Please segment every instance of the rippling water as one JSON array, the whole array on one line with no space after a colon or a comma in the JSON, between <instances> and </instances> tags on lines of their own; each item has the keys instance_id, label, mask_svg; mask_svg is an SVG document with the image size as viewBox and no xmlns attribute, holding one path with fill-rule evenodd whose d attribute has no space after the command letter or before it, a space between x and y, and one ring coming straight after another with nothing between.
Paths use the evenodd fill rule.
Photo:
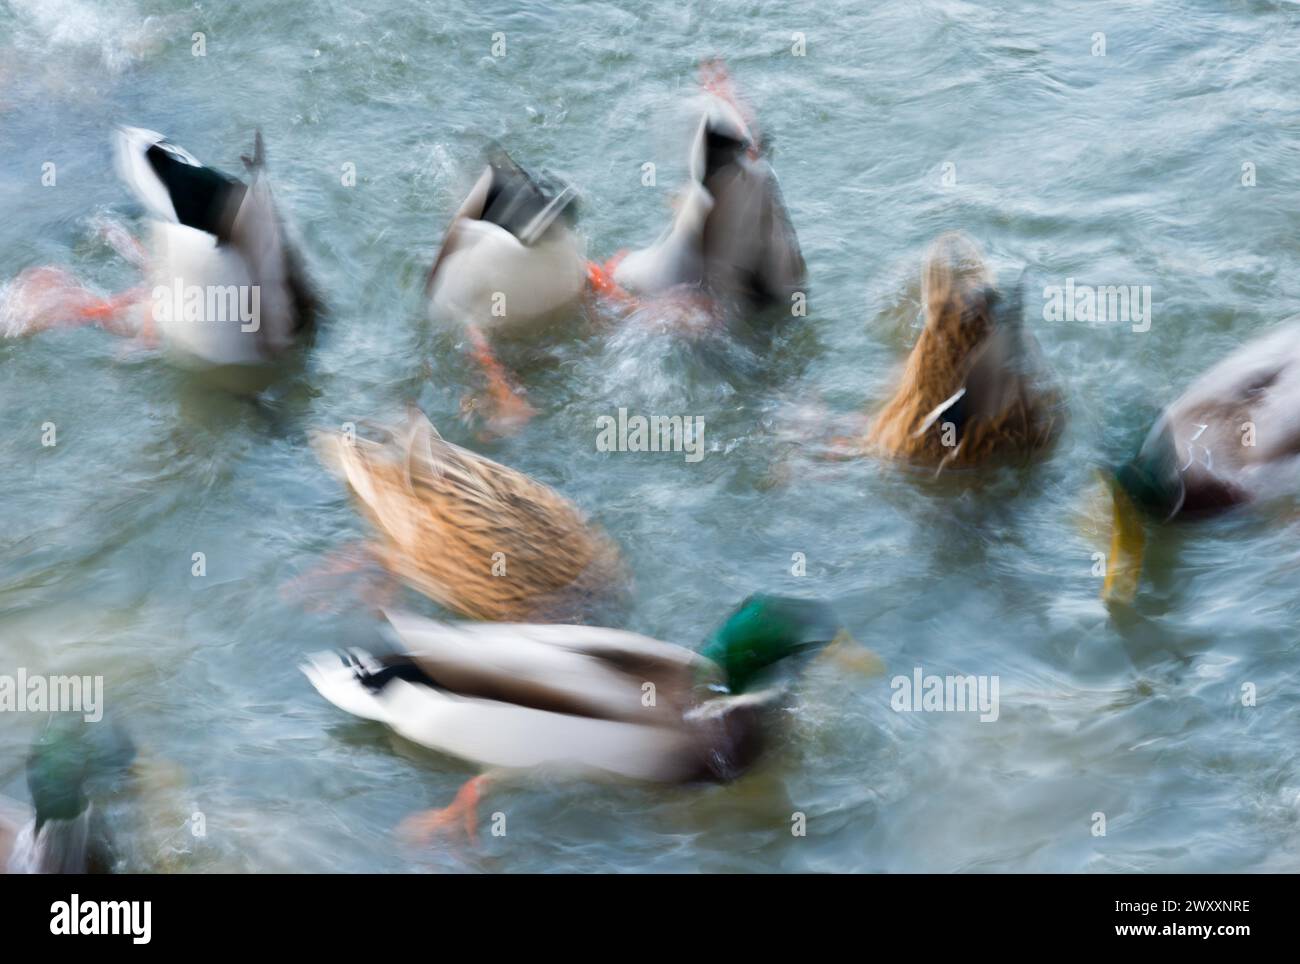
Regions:
<instances>
[{"instance_id":1,"label":"rippling water","mask_svg":"<svg viewBox=\"0 0 1300 964\"><path fill-rule=\"evenodd\" d=\"M135 280L96 225L139 217L110 167L111 122L159 128L207 162L232 171L261 125L280 201L296 223L331 310L302 370L255 403L222 395L92 329L1 342L0 668L104 674L110 708L125 717L154 764L151 792L116 805L130 833L127 866L146 870L881 870L1190 871L1300 868L1300 779L1295 506L1273 507L1162 535L1135 613L1113 620L1099 602L1088 523L1093 464L1133 446L1156 409L1230 348L1295 312L1300 296L1300 118L1296 98L1300 7L1274 2L852 3L574 3L324 2L308 5L0 0L0 280L36 264L63 264L108 291ZM324 704L294 667L304 652L372 639L375 624L347 579L315 610L278 589L365 530L343 492L305 445L308 428L394 412L414 399L446 433L567 492L621 543L637 579L629 628L694 646L745 593L759 589L827 597L890 668L885 677L851 681L814 667L791 703L787 736L766 766L732 786L664 790L519 780L494 792L486 809L507 812L510 832L470 853L402 848L391 828L414 809L446 803L470 769L415 749ZM653 238L684 170L663 117L703 57L723 56L775 142L775 163L811 272L810 316L766 348L687 340L651 318L591 336L560 335L513 359L540 415L517 437L480 443L456 419L462 395L473 389L457 334L429 330L419 297L444 224L489 137L571 179L583 194L582 226L594 257ZM952 227L971 233L1002 269L1029 268L1029 316L1070 403L1069 428L1046 464L975 488L933 484L871 462L828 462L815 444L882 397L918 322L917 273L927 243ZM1151 285L1151 330L1038 321L1036 289L1072 277L1081 283ZM708 455L694 465L675 455L596 453L595 418L618 409L705 417ZM1000 677L1001 719L891 711L889 677L915 668ZM14 714L0 728L0 793L23 798L22 757L41 720ZM206 815L207 837L192 838L183 822L196 809ZM643 162L658 163L658 188L641 186ZM791 812L807 814L807 837L790 835ZM40 446L43 423L57 424L57 446ZM195 551L207 554L207 577L189 573ZM44 162L57 164L57 186L40 186ZM1242 683L1256 684L1258 705L1241 706ZM496 31L506 34L507 56L489 55ZM806 34L806 57L791 55L793 32ZM206 34L207 56L192 56L193 32ZM343 164L356 164L356 187L341 185ZM791 575L793 553L806 554L806 576Z\"/></svg>"}]
</instances>

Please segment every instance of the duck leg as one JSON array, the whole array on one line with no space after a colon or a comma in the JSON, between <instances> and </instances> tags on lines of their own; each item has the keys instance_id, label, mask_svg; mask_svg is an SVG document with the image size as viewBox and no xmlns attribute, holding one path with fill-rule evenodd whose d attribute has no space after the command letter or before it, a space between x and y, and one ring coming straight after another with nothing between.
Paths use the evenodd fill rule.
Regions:
<instances>
[{"instance_id":1,"label":"duck leg","mask_svg":"<svg viewBox=\"0 0 1300 964\"><path fill-rule=\"evenodd\" d=\"M485 335L477 326L468 325L466 329L471 345L471 355L482 370L488 381L485 419L490 429L498 435L513 434L523 427L536 413L514 386L504 367L496 357ZM466 407L471 410L476 407L472 400Z\"/></svg>"},{"instance_id":2,"label":"duck leg","mask_svg":"<svg viewBox=\"0 0 1300 964\"><path fill-rule=\"evenodd\" d=\"M587 279L590 288L595 294L630 304L635 301L632 295L618 284L614 279L614 273L627 254L627 250L619 250L603 264L592 261L587 261Z\"/></svg>"},{"instance_id":3,"label":"duck leg","mask_svg":"<svg viewBox=\"0 0 1300 964\"><path fill-rule=\"evenodd\" d=\"M286 601L301 602L306 610L319 612L330 611L330 603L317 597L327 592L333 596L337 595L337 580L341 577L362 573L360 592L362 596L372 602L375 609L382 610L396 601L397 583L383 568L383 562L367 542L359 540L354 543L332 551L319 563L307 571L284 582L280 587L280 597Z\"/></svg>"},{"instance_id":4,"label":"duck leg","mask_svg":"<svg viewBox=\"0 0 1300 964\"><path fill-rule=\"evenodd\" d=\"M470 844L477 844L477 808L480 797L495 776L491 772L474 777L463 784L452 803L444 808L427 810L410 816L403 820L398 829L401 834L413 843L425 845L437 835L463 833Z\"/></svg>"},{"instance_id":5,"label":"duck leg","mask_svg":"<svg viewBox=\"0 0 1300 964\"><path fill-rule=\"evenodd\" d=\"M3 307L3 314L8 321L5 333L10 336L26 335L57 328L70 328L95 325L115 334L127 336L137 334L137 325L132 322L130 314L145 298L144 290L138 287L104 298L83 285L69 272L61 268L51 266L26 269L13 281Z\"/></svg>"}]
</instances>

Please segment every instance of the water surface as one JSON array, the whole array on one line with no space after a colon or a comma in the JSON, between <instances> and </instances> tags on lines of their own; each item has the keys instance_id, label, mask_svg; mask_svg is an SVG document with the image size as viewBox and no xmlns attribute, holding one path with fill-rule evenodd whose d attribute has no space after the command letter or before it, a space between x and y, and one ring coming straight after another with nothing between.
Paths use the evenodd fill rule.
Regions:
<instances>
[{"instance_id":1,"label":"water surface","mask_svg":"<svg viewBox=\"0 0 1300 964\"><path fill-rule=\"evenodd\" d=\"M1295 4L1263 2L932 2L528 3L379 0L302 4L0 0L0 279L36 264L63 264L107 291L133 283L133 272L98 235L104 218L137 226L139 212L111 171L112 122L162 129L205 161L233 172L261 125L280 202L295 222L331 310L302 370L254 403L208 391L171 366L91 329L1 342L0 671L103 673L111 709L125 716L156 764L153 791L133 814L129 869L191 871L613 871L1132 871L1297 870L1300 833L1296 619L1300 560L1293 506L1272 507L1161 536L1136 613L1113 620L1100 603L1084 512L1095 463L1133 446L1156 409L1229 349L1295 312L1300 302L1300 120L1294 91L1300 42ZM448 434L565 491L621 543L637 580L627 627L694 647L740 598L756 589L828 597L890 673L863 681L814 667L790 703L787 732L767 766L732 786L666 790L520 781L494 792L484 809L507 813L509 831L471 853L404 848L390 831L411 810L447 803L470 768L416 749L323 703L295 668L302 653L373 640L375 625L356 586L344 580L313 610L278 589L366 531L344 494L306 446L308 429L397 412L414 400ZM708 56L724 57L775 143L775 164L811 270L809 316L765 348L685 339L649 321L557 336L515 359L539 417L516 437L480 443L456 418L473 381L457 333L431 331L420 306L424 275L487 138L570 179L583 193L582 226L593 257L651 240L663 223L684 168L663 115ZM918 321L917 272L928 243L949 228L969 232L1005 272L1029 268L1029 317L1070 403L1069 427L1046 464L975 487L936 485L870 462L827 462L815 443L883 396ZM1036 285L1079 282L1152 286L1151 330L1039 321ZM677 454L597 453L595 418L618 410L705 417L709 454L693 465ZM888 677L913 670L999 676L1001 717L892 712ZM23 799L22 757L41 720L16 714L0 725L0 793ZM184 829L194 810L206 815L206 838ZM790 835L792 812L807 814L807 837ZM191 576L192 553L206 553L207 577ZM58 445L40 446L43 423L56 423ZM56 163L57 186L40 186L44 162ZM641 185L644 162L657 163L657 186ZM1257 686L1258 705L1240 705L1244 682ZM506 34L507 56L490 56L495 32Z\"/></svg>"}]
</instances>

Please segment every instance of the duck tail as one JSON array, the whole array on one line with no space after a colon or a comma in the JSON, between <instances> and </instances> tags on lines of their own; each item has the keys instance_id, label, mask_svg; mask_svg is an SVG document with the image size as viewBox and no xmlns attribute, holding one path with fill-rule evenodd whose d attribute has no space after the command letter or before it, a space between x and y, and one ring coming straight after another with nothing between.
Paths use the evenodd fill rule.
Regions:
<instances>
[{"instance_id":1,"label":"duck tail","mask_svg":"<svg viewBox=\"0 0 1300 964\"><path fill-rule=\"evenodd\" d=\"M699 83L703 91L727 105L736 115L726 121L716 117L710 119L710 128L719 134L730 130L738 120L742 129L738 131L731 130L733 136L743 136L743 148L752 154L758 154L765 143L758 127L756 113L748 101L741 96L724 60L718 56L701 62L699 69Z\"/></svg>"},{"instance_id":2,"label":"duck tail","mask_svg":"<svg viewBox=\"0 0 1300 964\"><path fill-rule=\"evenodd\" d=\"M969 317L972 313L986 311L989 306L992 281L979 247L967 236L958 232L948 232L936 239L927 254L923 274L923 300L926 309L927 325L938 330L945 330Z\"/></svg>"},{"instance_id":3,"label":"duck tail","mask_svg":"<svg viewBox=\"0 0 1300 964\"><path fill-rule=\"evenodd\" d=\"M367 651L354 648L348 650L311 654L299 667L320 695L341 710L361 718L385 723L389 722L389 714L380 695L387 680L384 675L385 667Z\"/></svg>"},{"instance_id":4,"label":"duck tail","mask_svg":"<svg viewBox=\"0 0 1300 964\"><path fill-rule=\"evenodd\" d=\"M745 154L753 158L760 154L760 145L752 111L738 98L722 61L708 61L701 65L701 87L705 94L705 106L692 141L689 167L693 182L703 185L719 172L735 163Z\"/></svg>"},{"instance_id":5,"label":"duck tail","mask_svg":"<svg viewBox=\"0 0 1300 964\"><path fill-rule=\"evenodd\" d=\"M259 171L265 167L266 157L263 135L259 127L255 132L253 151L252 155L241 155L241 161L249 172Z\"/></svg>"},{"instance_id":6,"label":"duck tail","mask_svg":"<svg viewBox=\"0 0 1300 964\"><path fill-rule=\"evenodd\" d=\"M492 144L488 152L488 166L491 173L491 181L480 218L502 227L528 246L536 244L562 215L569 219L573 218L578 198L576 190L561 178L545 171L532 175L510 157L499 145Z\"/></svg>"}]
</instances>

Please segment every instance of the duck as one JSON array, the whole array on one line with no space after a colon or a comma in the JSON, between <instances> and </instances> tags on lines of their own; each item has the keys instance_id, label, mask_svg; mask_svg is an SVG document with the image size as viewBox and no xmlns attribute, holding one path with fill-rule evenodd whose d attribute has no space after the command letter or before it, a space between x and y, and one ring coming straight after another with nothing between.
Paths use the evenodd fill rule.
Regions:
<instances>
[{"instance_id":1,"label":"duck","mask_svg":"<svg viewBox=\"0 0 1300 964\"><path fill-rule=\"evenodd\" d=\"M346 713L385 725L407 740L477 766L482 772L463 786L449 807L416 815L403 823L403 831L422 841L442 830L462 830L473 839L477 803L489 784L512 772L535 770L577 778L667 784L733 780L751 766L763 751L765 729L787 693L792 673L779 673L776 666L831 646L855 646L831 607L822 601L755 593L737 607L698 652L626 630L577 625L440 622L401 612L386 613L395 651L378 655L362 649L313 654L299 667L320 695Z\"/></svg>"},{"instance_id":2,"label":"duck","mask_svg":"<svg viewBox=\"0 0 1300 964\"><path fill-rule=\"evenodd\" d=\"M95 804L111 786L129 772L137 756L135 745L124 729L115 722L92 726L78 719L69 721L56 718L33 743L26 762L27 783L32 800L30 808L18 801L0 798L0 873L34 873L95 874L113 872L119 857L102 810Z\"/></svg>"},{"instance_id":3,"label":"duck","mask_svg":"<svg viewBox=\"0 0 1300 964\"><path fill-rule=\"evenodd\" d=\"M1180 520L1204 519L1253 502L1292 495L1300 491L1300 320L1298 315L1237 349L1201 375L1155 419L1136 453L1117 467L1103 472L1112 496L1112 530L1102 597L1108 602L1132 602L1138 589L1148 528Z\"/></svg>"},{"instance_id":4,"label":"duck","mask_svg":"<svg viewBox=\"0 0 1300 964\"><path fill-rule=\"evenodd\" d=\"M534 413L495 355L494 338L526 336L571 313L584 296L587 280L585 246L574 228L577 194L575 188L548 174L533 177L502 149L494 145L478 179L454 215L426 279L427 312L435 323L463 325L473 357L488 379L489 418L503 434L522 425Z\"/></svg>"},{"instance_id":5,"label":"duck","mask_svg":"<svg viewBox=\"0 0 1300 964\"><path fill-rule=\"evenodd\" d=\"M250 178L247 182L199 162L192 154L154 130L127 126L119 128L114 142L117 171L150 216L145 247L148 254L144 333L152 339L156 326L174 357L198 367L256 370L278 360L313 333L320 302L276 204L267 175L265 146L260 130L255 135L253 153L242 158Z\"/></svg>"},{"instance_id":6,"label":"duck","mask_svg":"<svg viewBox=\"0 0 1300 964\"><path fill-rule=\"evenodd\" d=\"M619 604L625 575L619 551L606 534L588 522L577 507L555 490L521 472L444 440L423 413L413 409L403 424L366 426L375 438L336 432L316 432L314 442L321 459L343 478L378 535L374 550L384 567L408 585L456 613L470 618L503 621L534 619L557 621L590 618L593 613Z\"/></svg>"},{"instance_id":7,"label":"duck","mask_svg":"<svg viewBox=\"0 0 1300 964\"><path fill-rule=\"evenodd\" d=\"M671 223L652 245L617 256L592 279L598 290L606 274L617 290L636 296L656 295L680 286L700 287L719 303L759 311L777 305L791 306L792 295L806 286L806 264L770 158L769 143L759 137L722 64L714 62L703 66L704 79L688 155L689 178Z\"/></svg>"},{"instance_id":8,"label":"duck","mask_svg":"<svg viewBox=\"0 0 1300 964\"><path fill-rule=\"evenodd\" d=\"M928 253L923 273L924 324L892 395L871 421L864 438L866 449L885 457L933 469L936 475L949 468L970 468L1001 461L1027 460L1045 453L1059 434L1061 419L1059 394L1049 380L1037 339L1022 324L1023 294L1019 283L1008 297L1000 293L978 247L966 236L952 231L935 240Z\"/></svg>"}]
</instances>

